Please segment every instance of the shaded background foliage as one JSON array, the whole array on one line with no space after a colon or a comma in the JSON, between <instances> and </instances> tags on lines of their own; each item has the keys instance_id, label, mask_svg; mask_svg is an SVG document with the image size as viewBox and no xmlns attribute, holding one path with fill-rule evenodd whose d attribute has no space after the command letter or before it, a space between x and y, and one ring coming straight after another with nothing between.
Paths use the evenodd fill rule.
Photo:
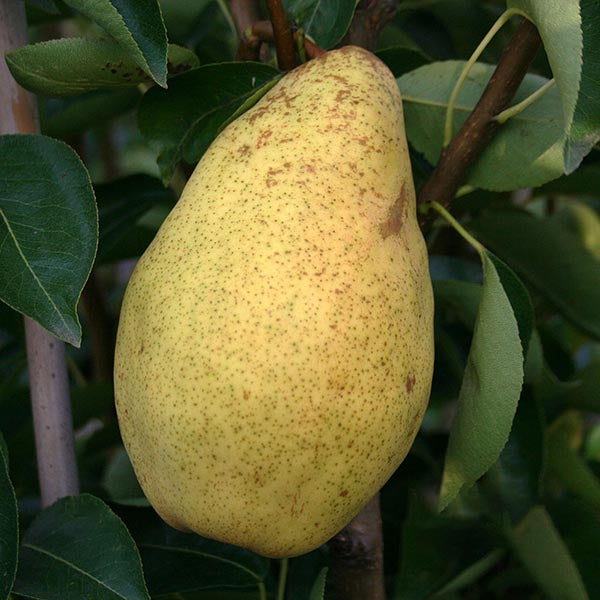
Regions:
<instances>
[{"instance_id":1,"label":"shaded background foliage","mask_svg":"<svg viewBox=\"0 0 600 600\"><path fill-rule=\"evenodd\" d=\"M44 255L28 262L0 251L0 454L0 600L12 594L33 598L73 600L84 598L247 599L274 594L279 565L241 549L177 532L158 519L141 492L121 443L114 411L111 380L112 350L120 303L130 270L174 204L192 168L225 123L256 100L279 76L272 57L265 63L234 63L238 38L225 2L176 0L143 3L31 0L27 5L31 45L6 57L14 77L37 95L43 136L0 136L0 208L5 219L3 234L14 232L15 250L32 242L27 229L14 226L31 218L49 240ZM439 220L426 232L435 297L436 366L429 411L409 456L382 490L386 590L391 599L592 599L600 596L600 283L600 105L594 82L600 78L600 8L592 1L565 1L558 12L543 1L514 0L509 3L537 23L544 45L513 102L520 101L555 75L556 85L539 100L508 122L477 162L452 205L458 231ZM402 91L416 187L421 188L441 152L445 113L452 88L467 58L506 7L504 3L473 0L405 0L379 36L376 52L392 70ZM64 499L41 511L21 319L10 305L29 315L72 345L67 350L82 497ZM334 47L346 33L356 4L352 0L285 1L289 15L325 48ZM291 561L286 599L333 598L327 572L331 558L326 547ZM474 107L515 25L511 20L486 49L459 94L454 113L455 131ZM51 170L69 196L46 186L33 193L13 187L28 178L41 183ZM69 210L70 217L59 219L54 211L27 212L27 198ZM73 247L69 263L61 256L66 239L87 241L86 251ZM29 272L43 284L20 287ZM11 214L7 199L17 195L22 201ZM94 265L77 308L77 295ZM68 271L59 282L56 268Z\"/></svg>"}]
</instances>

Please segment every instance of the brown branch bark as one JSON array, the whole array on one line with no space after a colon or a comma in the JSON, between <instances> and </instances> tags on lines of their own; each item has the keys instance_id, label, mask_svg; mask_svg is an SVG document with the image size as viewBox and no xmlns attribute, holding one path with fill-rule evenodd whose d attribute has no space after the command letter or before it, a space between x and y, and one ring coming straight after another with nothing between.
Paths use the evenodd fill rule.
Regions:
<instances>
[{"instance_id":1,"label":"brown branch bark","mask_svg":"<svg viewBox=\"0 0 600 600\"><path fill-rule=\"evenodd\" d=\"M340 45L356 45L374 52L379 34L383 28L396 14L399 0L361 0L357 7L350 26Z\"/></svg>"},{"instance_id":2,"label":"brown branch bark","mask_svg":"<svg viewBox=\"0 0 600 600\"><path fill-rule=\"evenodd\" d=\"M279 68L284 71L291 71L295 66L295 61L294 44L289 22L286 15L282 4L282 0L266 0L267 7L269 12L270 19L273 25L273 31L278 63Z\"/></svg>"},{"instance_id":3,"label":"brown branch bark","mask_svg":"<svg viewBox=\"0 0 600 600\"><path fill-rule=\"evenodd\" d=\"M337 600L385 600L385 594L383 572L383 541L379 494L374 497L365 507L330 543L332 552L334 585Z\"/></svg>"},{"instance_id":4,"label":"brown branch bark","mask_svg":"<svg viewBox=\"0 0 600 600\"><path fill-rule=\"evenodd\" d=\"M474 110L446 148L442 150L441 156L431 176L420 192L419 203L426 203L436 201L444 206L448 207L465 178L470 167L490 142L499 128L499 123L493 118L507 107L524 77L541 44L539 33L531 22L523 19L505 50L491 78ZM429 222L429 214L421 218L422 226Z\"/></svg>"},{"instance_id":5,"label":"brown branch bark","mask_svg":"<svg viewBox=\"0 0 600 600\"><path fill-rule=\"evenodd\" d=\"M43 506L48 506L61 497L78 493L78 478L74 447L68 380L64 345L36 322L26 317L24 321L33 417L39 480ZM27 29L24 4L13 0L0 0L0 134L27 133L31 134L40 133L34 99L13 80L4 60L4 53L27 43Z\"/></svg>"}]
</instances>

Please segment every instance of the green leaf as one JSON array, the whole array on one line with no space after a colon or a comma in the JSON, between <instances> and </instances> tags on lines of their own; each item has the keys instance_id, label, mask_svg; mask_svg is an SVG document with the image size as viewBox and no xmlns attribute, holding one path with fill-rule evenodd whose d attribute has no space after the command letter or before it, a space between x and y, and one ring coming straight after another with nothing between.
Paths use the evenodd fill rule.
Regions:
<instances>
[{"instance_id":1,"label":"green leaf","mask_svg":"<svg viewBox=\"0 0 600 600\"><path fill-rule=\"evenodd\" d=\"M18 518L17 503L13 487L8 474L6 446L3 438L0 433L0 600L5 600L10 594L15 576L17 565L18 533Z\"/></svg>"},{"instance_id":2,"label":"green leaf","mask_svg":"<svg viewBox=\"0 0 600 600\"><path fill-rule=\"evenodd\" d=\"M540 588L552 600L590 600L577 567L564 542L561 538L545 508L538 506L533 508L523 520L512 532L510 536L514 550Z\"/></svg>"},{"instance_id":3,"label":"green leaf","mask_svg":"<svg viewBox=\"0 0 600 600\"><path fill-rule=\"evenodd\" d=\"M468 173L467 185L497 191L504 191L540 185L563 174L563 115L558 91L555 86L525 110L505 123ZM441 154L446 107L456 81L465 64L464 60L432 63L405 74L397 80L402 93L407 135L412 146L424 155L430 163L435 164ZM494 66L476 62L459 93L455 106L453 123L455 134L473 110L494 70ZM542 86L548 80L540 76L527 74L512 102L519 102Z\"/></svg>"},{"instance_id":4,"label":"green leaf","mask_svg":"<svg viewBox=\"0 0 600 600\"><path fill-rule=\"evenodd\" d=\"M538 29L559 91L565 116L566 132L564 155L564 168L566 172L572 172L578 167L584 157L600 138L600 99L597 93L597 83L600 77L600 55L598 51L600 44L600 8L596 0L564 0L558 3L541 0L508 0L508 8L514 7L523 11Z\"/></svg>"},{"instance_id":5,"label":"green leaf","mask_svg":"<svg viewBox=\"0 0 600 600\"><path fill-rule=\"evenodd\" d=\"M244 549L210 540L194 534L186 534L175 530L159 519L152 510L139 508L126 508L126 522L141 552L148 588L153 597L169 593L182 593L200 590L256 587L264 581L269 567L269 560Z\"/></svg>"},{"instance_id":6,"label":"green leaf","mask_svg":"<svg viewBox=\"0 0 600 600\"><path fill-rule=\"evenodd\" d=\"M44 136L24 135L0 135L0 207L0 298L15 309L37 321L57 337L76 346L80 344L81 332L76 310L80 293L92 267L97 243L97 211L89 175L75 152L66 144Z\"/></svg>"},{"instance_id":7,"label":"green leaf","mask_svg":"<svg viewBox=\"0 0 600 600\"><path fill-rule=\"evenodd\" d=\"M489 247L511 266L521 277L549 300L575 325L596 338L600 338L600 287L589 283L600 280L600 263L583 245L579 239L560 224L550 219L541 219L520 211L497 211L487 213L470 223L469 227L484 244Z\"/></svg>"},{"instance_id":8,"label":"green leaf","mask_svg":"<svg viewBox=\"0 0 600 600\"><path fill-rule=\"evenodd\" d=\"M278 71L267 65L249 62L234 62L207 65L173 79L168 90L152 89L144 96L138 112L138 119L141 132L148 143L159 151L158 162L163 180L169 180L178 161L183 160L190 164L197 162L216 136L223 123L259 88L279 76Z\"/></svg>"},{"instance_id":9,"label":"green leaf","mask_svg":"<svg viewBox=\"0 0 600 600\"><path fill-rule=\"evenodd\" d=\"M600 511L600 482L583 458L571 445L568 424L569 412L565 414L555 422L550 429L548 440L548 471L562 482L566 489L583 500L598 511Z\"/></svg>"},{"instance_id":10,"label":"green leaf","mask_svg":"<svg viewBox=\"0 0 600 600\"><path fill-rule=\"evenodd\" d=\"M133 175L105 184L95 186L99 211L100 231L97 261L103 262L130 236L132 227L140 217L157 205L165 206L170 209L175 204L175 198L172 190L164 187L158 179L145 175Z\"/></svg>"},{"instance_id":11,"label":"green leaf","mask_svg":"<svg viewBox=\"0 0 600 600\"><path fill-rule=\"evenodd\" d=\"M102 484L104 488L108 493L111 500L117 503L134 506L149 506L149 503L145 497L136 477L127 453L123 447L119 447L113 455L107 466L103 479Z\"/></svg>"},{"instance_id":12,"label":"green leaf","mask_svg":"<svg viewBox=\"0 0 600 600\"><path fill-rule=\"evenodd\" d=\"M34 93L50 97L61 97L75 95L102 88L119 88L135 86L152 80L120 46L110 39L61 38L31 45L27 45L7 53L6 60L13 76L22 86ZM168 48L168 58L169 72L174 74L199 67L199 60L193 52L185 48L171 44Z\"/></svg>"},{"instance_id":13,"label":"green leaf","mask_svg":"<svg viewBox=\"0 0 600 600\"><path fill-rule=\"evenodd\" d=\"M147 0L143 2L136 0L62 0L68 5L74 8L99 25L118 42L121 46L134 60L138 66L162 87L166 87L167 67L167 39L166 32L157 0Z\"/></svg>"},{"instance_id":14,"label":"green leaf","mask_svg":"<svg viewBox=\"0 0 600 600\"><path fill-rule=\"evenodd\" d=\"M345 34L351 22L358 0L283 0L283 4L287 14L304 30L306 34L315 40L318 45L325 49L331 49L338 43Z\"/></svg>"},{"instance_id":15,"label":"green leaf","mask_svg":"<svg viewBox=\"0 0 600 600\"><path fill-rule=\"evenodd\" d=\"M431 62L431 58L418 48L402 45L379 49L375 53L388 67L396 78L406 73Z\"/></svg>"},{"instance_id":16,"label":"green leaf","mask_svg":"<svg viewBox=\"0 0 600 600\"><path fill-rule=\"evenodd\" d=\"M440 500L440 510L444 509L457 495L462 488L470 486L489 469L499 456L508 439L521 390L523 379L523 355L517 322L510 303L489 253L485 251L481 254L484 271L484 280L480 304L474 329L473 338L458 402L457 412L452 424L445 461Z\"/></svg>"},{"instance_id":17,"label":"green leaf","mask_svg":"<svg viewBox=\"0 0 600 600\"><path fill-rule=\"evenodd\" d=\"M40 513L26 532L21 545L18 570L14 588L15 593L43 600L81 600L88 597L97 600L149 600L144 581L138 552L124 524L102 501L87 493L77 497L70 497L62 499Z\"/></svg>"},{"instance_id":18,"label":"green leaf","mask_svg":"<svg viewBox=\"0 0 600 600\"><path fill-rule=\"evenodd\" d=\"M534 319L534 311L530 296L525 286L511 269L495 255L489 254L490 258L494 264L501 281L503 288L509 299L518 324L522 348L524 357L526 357L533 329Z\"/></svg>"},{"instance_id":19,"label":"green leaf","mask_svg":"<svg viewBox=\"0 0 600 600\"><path fill-rule=\"evenodd\" d=\"M325 588L328 568L324 567L320 572L317 578L314 583L310 593L309 600L324 600L325 596Z\"/></svg>"},{"instance_id":20,"label":"green leaf","mask_svg":"<svg viewBox=\"0 0 600 600\"><path fill-rule=\"evenodd\" d=\"M141 93L137 88L128 88L119 90L107 90L90 92L73 98L65 99L48 99L41 103L40 118L42 133L49 136L58 137L64 137L83 132L91 128L96 127L111 119L132 109L140 101Z\"/></svg>"}]
</instances>

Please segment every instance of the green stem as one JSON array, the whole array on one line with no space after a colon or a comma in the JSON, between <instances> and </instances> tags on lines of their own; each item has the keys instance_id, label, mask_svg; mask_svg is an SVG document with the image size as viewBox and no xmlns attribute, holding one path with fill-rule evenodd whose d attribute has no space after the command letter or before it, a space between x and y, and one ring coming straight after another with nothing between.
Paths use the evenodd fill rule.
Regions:
<instances>
[{"instance_id":1,"label":"green stem","mask_svg":"<svg viewBox=\"0 0 600 600\"><path fill-rule=\"evenodd\" d=\"M511 18L515 15L523 13L517 9L508 9L496 21L477 47L465 65L457 81L450 97L446 112L444 132L444 138L443 147L447 146L451 140L453 132L453 110L459 93L471 69L487 46L502 26Z\"/></svg>"},{"instance_id":2,"label":"green stem","mask_svg":"<svg viewBox=\"0 0 600 600\"><path fill-rule=\"evenodd\" d=\"M485 250L482 244L467 232L462 226L442 205L435 201L433 201L429 205L438 212L461 236L479 252L482 257Z\"/></svg>"},{"instance_id":3,"label":"green stem","mask_svg":"<svg viewBox=\"0 0 600 600\"><path fill-rule=\"evenodd\" d=\"M280 569L279 580L278 585L277 600L284 600L285 596L285 592L288 569L289 558L285 558L281 560Z\"/></svg>"},{"instance_id":4,"label":"green stem","mask_svg":"<svg viewBox=\"0 0 600 600\"><path fill-rule=\"evenodd\" d=\"M260 600L267 600L267 594L265 584L262 582L258 582L258 584L259 596Z\"/></svg>"},{"instance_id":5,"label":"green stem","mask_svg":"<svg viewBox=\"0 0 600 600\"><path fill-rule=\"evenodd\" d=\"M520 102L504 110L493 118L501 124L520 113L542 96L555 84L554 78L548 81L537 90Z\"/></svg>"},{"instance_id":6,"label":"green stem","mask_svg":"<svg viewBox=\"0 0 600 600\"><path fill-rule=\"evenodd\" d=\"M302 64L307 62L306 50L305 45L305 33L303 29L298 29L296 39L297 48L300 58Z\"/></svg>"}]
</instances>

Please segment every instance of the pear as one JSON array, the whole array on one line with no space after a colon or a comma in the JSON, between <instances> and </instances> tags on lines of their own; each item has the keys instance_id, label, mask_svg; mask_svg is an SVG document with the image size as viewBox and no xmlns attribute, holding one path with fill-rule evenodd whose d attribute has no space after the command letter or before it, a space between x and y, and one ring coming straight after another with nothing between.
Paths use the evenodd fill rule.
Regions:
<instances>
[{"instance_id":1,"label":"pear","mask_svg":"<svg viewBox=\"0 0 600 600\"><path fill-rule=\"evenodd\" d=\"M160 516L174 527L247 548L267 557L297 556L321 545L350 521L389 478L407 454L423 418L430 391L433 365L433 301L425 244L416 219L415 196L405 136L401 98L394 77L384 64L366 50L350 46L331 51L291 71L251 109L228 126L214 141L197 166L176 205L136 267L124 296L116 347L115 396L122 436L143 491Z\"/></svg>"}]
</instances>

